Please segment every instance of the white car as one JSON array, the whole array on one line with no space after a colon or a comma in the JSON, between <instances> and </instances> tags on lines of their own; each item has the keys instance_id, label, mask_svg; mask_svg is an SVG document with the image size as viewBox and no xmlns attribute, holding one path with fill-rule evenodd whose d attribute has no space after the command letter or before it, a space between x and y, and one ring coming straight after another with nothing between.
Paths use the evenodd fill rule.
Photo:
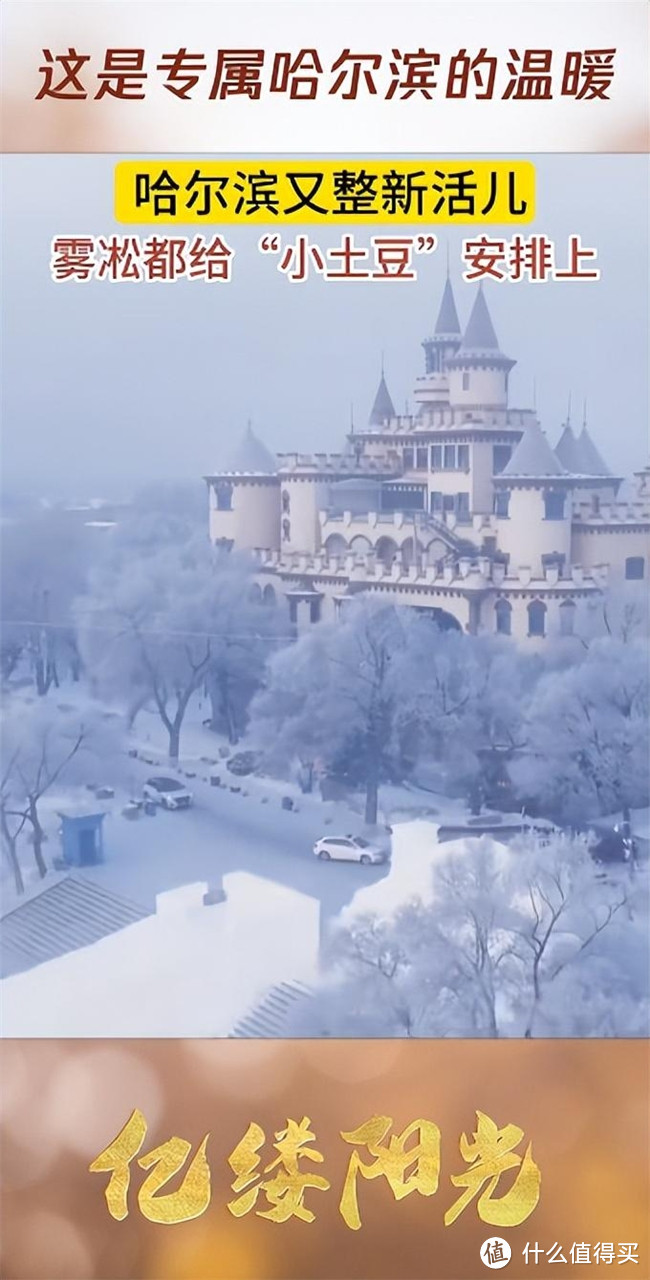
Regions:
<instances>
[{"instance_id":1,"label":"white car","mask_svg":"<svg viewBox=\"0 0 650 1280\"><path fill-rule=\"evenodd\" d=\"M370 843L361 837L349 835L344 837L335 836L322 838L315 843L313 847L314 855L325 861L332 860L341 860L358 862L364 864L375 864L387 861L387 855L386 851Z\"/></svg>"},{"instance_id":2,"label":"white car","mask_svg":"<svg viewBox=\"0 0 650 1280\"><path fill-rule=\"evenodd\" d=\"M149 778L142 789L145 800L152 801L169 810L173 810L190 807L193 801L193 795L185 786L176 779L162 776Z\"/></svg>"}]
</instances>

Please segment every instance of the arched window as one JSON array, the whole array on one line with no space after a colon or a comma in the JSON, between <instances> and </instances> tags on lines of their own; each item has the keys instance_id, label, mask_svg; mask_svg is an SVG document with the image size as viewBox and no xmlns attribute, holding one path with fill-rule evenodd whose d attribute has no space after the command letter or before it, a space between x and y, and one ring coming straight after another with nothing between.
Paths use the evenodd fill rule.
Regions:
<instances>
[{"instance_id":1,"label":"arched window","mask_svg":"<svg viewBox=\"0 0 650 1280\"><path fill-rule=\"evenodd\" d=\"M625 564L625 577L629 580L642 580L644 577L645 563L643 557L638 556L636 557L627 557Z\"/></svg>"},{"instance_id":2,"label":"arched window","mask_svg":"<svg viewBox=\"0 0 650 1280\"><path fill-rule=\"evenodd\" d=\"M324 550L328 556L342 556L347 554L348 550L348 545L344 537L338 534L331 534L326 540L324 544Z\"/></svg>"},{"instance_id":3,"label":"arched window","mask_svg":"<svg viewBox=\"0 0 650 1280\"><path fill-rule=\"evenodd\" d=\"M249 593L249 601L252 603L259 604L262 600L262 591L260 585L257 583L253 583L250 588Z\"/></svg>"},{"instance_id":4,"label":"arched window","mask_svg":"<svg viewBox=\"0 0 650 1280\"><path fill-rule=\"evenodd\" d=\"M289 514L290 510L290 493L286 490L282 490L282 510L284 514Z\"/></svg>"},{"instance_id":5,"label":"arched window","mask_svg":"<svg viewBox=\"0 0 650 1280\"><path fill-rule=\"evenodd\" d=\"M538 600L534 600L528 606L528 635L531 637L541 637L545 636L546 605Z\"/></svg>"},{"instance_id":6,"label":"arched window","mask_svg":"<svg viewBox=\"0 0 650 1280\"><path fill-rule=\"evenodd\" d=\"M560 634L564 636L570 636L574 634L575 622L576 606L573 600L566 600L561 603L559 611L560 619Z\"/></svg>"},{"instance_id":7,"label":"arched window","mask_svg":"<svg viewBox=\"0 0 650 1280\"><path fill-rule=\"evenodd\" d=\"M375 549L378 561L382 562L386 567L390 568L398 555L398 548L396 542L392 539L388 537L382 537L378 539Z\"/></svg>"},{"instance_id":8,"label":"arched window","mask_svg":"<svg viewBox=\"0 0 650 1280\"><path fill-rule=\"evenodd\" d=\"M512 609L510 603L504 599L498 599L495 605L496 630L498 634L511 635Z\"/></svg>"},{"instance_id":9,"label":"arched window","mask_svg":"<svg viewBox=\"0 0 650 1280\"><path fill-rule=\"evenodd\" d=\"M282 522L282 533L284 541L289 541L291 534L290 520L286 518Z\"/></svg>"},{"instance_id":10,"label":"arched window","mask_svg":"<svg viewBox=\"0 0 650 1280\"><path fill-rule=\"evenodd\" d=\"M276 607L277 603L277 596L274 587L270 584L266 584L263 590L262 596L263 604L269 607Z\"/></svg>"}]
</instances>

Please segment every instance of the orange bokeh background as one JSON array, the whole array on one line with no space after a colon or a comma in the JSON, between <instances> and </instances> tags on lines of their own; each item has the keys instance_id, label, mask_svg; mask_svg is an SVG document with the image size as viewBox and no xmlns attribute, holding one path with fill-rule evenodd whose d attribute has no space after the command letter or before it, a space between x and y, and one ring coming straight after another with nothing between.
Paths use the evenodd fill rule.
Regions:
<instances>
[{"instance_id":1,"label":"orange bokeh background","mask_svg":"<svg viewBox=\"0 0 650 1280\"><path fill-rule=\"evenodd\" d=\"M2 1053L3 1237L1 1273L5 1280L307 1280L475 1280L484 1270L478 1250L489 1235L505 1234L514 1250L507 1277L547 1280L558 1272L541 1257L536 1267L522 1261L523 1244L536 1241L548 1250L558 1240L566 1256L573 1242L636 1242L640 1264L627 1270L639 1280L648 1280L649 1046L634 1041L179 1041L6 1041ZM145 1175L134 1165L128 1218L119 1223L108 1215L103 1193L107 1175L89 1174L87 1165L119 1131L135 1106L142 1110L148 1122L147 1151L175 1134L191 1141L193 1151L207 1131L213 1191L211 1205L199 1219L173 1226L150 1223L138 1211L136 1193ZM317 1214L314 1223L274 1224L251 1213L237 1220L227 1210L233 1176L226 1160L253 1119L267 1132L269 1161L274 1130L309 1115L325 1163L311 1167L331 1181L330 1192L307 1192L305 1202ZM542 1174L541 1203L521 1227L496 1230L479 1221L474 1201L449 1228L443 1226L443 1214L459 1194L448 1179L465 1168L458 1149L460 1133L473 1131L476 1109L484 1110L499 1126L520 1125ZM337 1209L351 1149L339 1136L376 1114L391 1115L398 1133L415 1118L434 1119L442 1131L442 1169L438 1193L428 1199L414 1193L397 1203L384 1179L358 1182L362 1229L347 1229ZM603 1266L568 1263L559 1275L602 1275Z\"/></svg>"}]
</instances>

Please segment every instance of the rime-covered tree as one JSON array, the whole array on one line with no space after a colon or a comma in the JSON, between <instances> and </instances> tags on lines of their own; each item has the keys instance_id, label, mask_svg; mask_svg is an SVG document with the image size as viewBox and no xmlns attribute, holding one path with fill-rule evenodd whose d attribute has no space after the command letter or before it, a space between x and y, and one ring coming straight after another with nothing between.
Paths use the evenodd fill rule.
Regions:
<instances>
[{"instance_id":1,"label":"rime-covered tree","mask_svg":"<svg viewBox=\"0 0 650 1280\"><path fill-rule=\"evenodd\" d=\"M581 840L557 837L544 845L532 836L511 852L484 837L452 852L434 868L431 901L412 901L388 917L349 915L332 930L324 951L322 979L312 999L297 1004L289 1035L517 1037L588 1035L644 1035L648 1028L648 943L645 926L647 903L642 911L632 910L643 891L623 874L619 881L604 882Z\"/></svg>"},{"instance_id":2,"label":"rime-covered tree","mask_svg":"<svg viewBox=\"0 0 650 1280\"><path fill-rule=\"evenodd\" d=\"M67 711L40 703L35 706L10 704L6 712L2 738L2 762L0 776L0 832L4 849L12 870L17 891L22 893L24 885L20 856L20 846L28 837L40 878L44 877L48 870L43 851L45 836L40 814L40 805L44 796L59 784L79 784L115 746L110 728L91 707L84 716L72 709Z\"/></svg>"},{"instance_id":3,"label":"rime-covered tree","mask_svg":"<svg viewBox=\"0 0 650 1280\"><path fill-rule=\"evenodd\" d=\"M202 536L179 542L159 528L154 538L140 520L121 532L105 564L92 575L89 594L76 603L80 646L92 678L100 692L125 699L131 724L143 706L153 706L168 734L170 760L178 760L182 725L192 696L200 687L207 687L219 701L232 740L240 732L246 705L261 675L269 649L281 641L281 632L273 611L252 600L252 566L246 558L214 552Z\"/></svg>"},{"instance_id":4,"label":"rime-covered tree","mask_svg":"<svg viewBox=\"0 0 650 1280\"><path fill-rule=\"evenodd\" d=\"M550 671L541 678L528 705L525 730L527 744L511 769L522 795L533 796L559 816L578 821L648 804L648 735L649 683L646 645L638 641L624 641L607 638L592 643L581 660L563 669Z\"/></svg>"}]
</instances>

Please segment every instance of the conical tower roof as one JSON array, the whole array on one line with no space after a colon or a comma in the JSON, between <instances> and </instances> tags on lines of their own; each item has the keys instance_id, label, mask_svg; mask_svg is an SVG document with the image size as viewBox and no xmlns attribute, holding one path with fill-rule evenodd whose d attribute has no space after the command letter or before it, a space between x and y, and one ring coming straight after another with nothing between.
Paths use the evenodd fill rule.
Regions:
<instances>
[{"instance_id":1,"label":"conical tower roof","mask_svg":"<svg viewBox=\"0 0 650 1280\"><path fill-rule=\"evenodd\" d=\"M583 462L578 442L569 423L567 423L555 448L555 454L566 471L575 474L584 474Z\"/></svg>"},{"instance_id":2,"label":"conical tower roof","mask_svg":"<svg viewBox=\"0 0 650 1280\"><path fill-rule=\"evenodd\" d=\"M395 410L385 379L383 369L378 388L369 418L369 425L376 426L380 426L388 419L395 417Z\"/></svg>"},{"instance_id":3,"label":"conical tower roof","mask_svg":"<svg viewBox=\"0 0 650 1280\"><path fill-rule=\"evenodd\" d=\"M277 460L274 456L254 433L250 422L248 422L246 429L238 444L232 451L227 460L226 471L236 473L271 474L276 472L278 465Z\"/></svg>"},{"instance_id":4,"label":"conical tower roof","mask_svg":"<svg viewBox=\"0 0 650 1280\"><path fill-rule=\"evenodd\" d=\"M538 423L533 422L526 429L499 478L515 477L520 478L540 478L566 476L567 472L552 449Z\"/></svg>"},{"instance_id":5,"label":"conical tower roof","mask_svg":"<svg viewBox=\"0 0 650 1280\"><path fill-rule=\"evenodd\" d=\"M585 424L577 441L582 474L610 477L611 473L596 447Z\"/></svg>"},{"instance_id":6,"label":"conical tower roof","mask_svg":"<svg viewBox=\"0 0 650 1280\"><path fill-rule=\"evenodd\" d=\"M447 276L443 292L439 311L434 331L436 335L455 336L460 335L461 330L457 312L453 290L449 276Z\"/></svg>"},{"instance_id":7,"label":"conical tower roof","mask_svg":"<svg viewBox=\"0 0 650 1280\"><path fill-rule=\"evenodd\" d=\"M499 344L487 304L482 286L480 285L462 341L461 351L499 351Z\"/></svg>"}]
</instances>

